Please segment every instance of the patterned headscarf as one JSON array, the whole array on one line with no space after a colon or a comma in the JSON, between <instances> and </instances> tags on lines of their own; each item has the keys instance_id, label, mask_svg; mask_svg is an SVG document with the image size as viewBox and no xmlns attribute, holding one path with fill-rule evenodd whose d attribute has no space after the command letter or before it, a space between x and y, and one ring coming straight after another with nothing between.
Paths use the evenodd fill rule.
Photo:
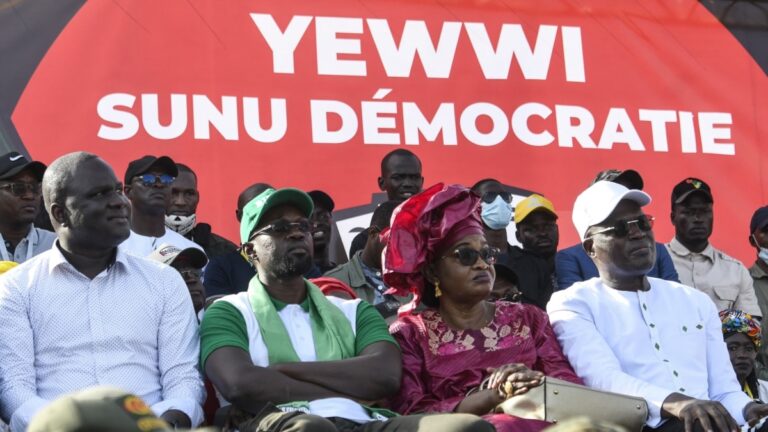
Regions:
<instances>
[{"instance_id":1,"label":"patterned headscarf","mask_svg":"<svg viewBox=\"0 0 768 432\"><path fill-rule=\"evenodd\" d=\"M464 186L438 183L405 201L394 211L386 241L387 245L383 254L384 280L391 289L386 293L402 296L414 295L412 302L400 309L400 315L407 313L419 304L425 282L421 270L426 265L455 243L468 235L484 234L480 214L480 198Z\"/></svg>"},{"instance_id":2,"label":"patterned headscarf","mask_svg":"<svg viewBox=\"0 0 768 432\"><path fill-rule=\"evenodd\" d=\"M731 309L725 309L727 310L720 311L719 314L722 324L722 330L725 335L736 333L743 333L751 339L756 348L760 348L761 344L760 324L749 314L739 310Z\"/></svg>"}]
</instances>

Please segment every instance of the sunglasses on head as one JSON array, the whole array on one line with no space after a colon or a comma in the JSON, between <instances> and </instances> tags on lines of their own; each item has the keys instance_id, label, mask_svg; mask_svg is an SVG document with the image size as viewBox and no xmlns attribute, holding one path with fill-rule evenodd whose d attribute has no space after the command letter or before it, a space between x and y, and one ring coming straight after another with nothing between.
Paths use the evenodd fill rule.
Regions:
<instances>
[{"instance_id":1,"label":"sunglasses on head","mask_svg":"<svg viewBox=\"0 0 768 432\"><path fill-rule=\"evenodd\" d=\"M495 200L498 195L507 203L511 203L511 193L504 191L500 192L487 192L483 194L481 198L483 202L490 204Z\"/></svg>"},{"instance_id":2,"label":"sunglasses on head","mask_svg":"<svg viewBox=\"0 0 768 432\"><path fill-rule=\"evenodd\" d=\"M138 179L142 182L144 186L152 186L159 183L165 186L170 186L176 178L168 174L164 174L158 175L147 173L148 174L143 174L136 177Z\"/></svg>"},{"instance_id":3,"label":"sunglasses on head","mask_svg":"<svg viewBox=\"0 0 768 432\"><path fill-rule=\"evenodd\" d=\"M11 183L0 185L0 189L8 190L14 195L18 197L23 197L29 192L30 192L38 196L41 192L41 187L40 183Z\"/></svg>"},{"instance_id":4,"label":"sunglasses on head","mask_svg":"<svg viewBox=\"0 0 768 432\"><path fill-rule=\"evenodd\" d=\"M629 233L631 224L635 224L640 231L647 232L652 229L655 218L649 215L641 215L635 219L627 220L620 220L615 222L613 226L591 233L590 237L598 234L602 234L610 232L613 232L614 236L619 237L626 237Z\"/></svg>"},{"instance_id":5,"label":"sunglasses on head","mask_svg":"<svg viewBox=\"0 0 768 432\"><path fill-rule=\"evenodd\" d=\"M485 247L479 250L477 250L467 246L468 247L460 247L456 249L450 254L442 257L442 259L453 257L457 258L462 265L467 266L473 266L479 258L489 265L493 265L496 261L497 257L500 253L499 249L491 247Z\"/></svg>"},{"instance_id":6,"label":"sunglasses on head","mask_svg":"<svg viewBox=\"0 0 768 432\"><path fill-rule=\"evenodd\" d=\"M312 229L312 225L308 220L304 219L296 222L290 222L284 219L280 219L262 228L251 235L250 240L261 234L285 235L295 230L297 230L304 234L310 233Z\"/></svg>"}]
</instances>

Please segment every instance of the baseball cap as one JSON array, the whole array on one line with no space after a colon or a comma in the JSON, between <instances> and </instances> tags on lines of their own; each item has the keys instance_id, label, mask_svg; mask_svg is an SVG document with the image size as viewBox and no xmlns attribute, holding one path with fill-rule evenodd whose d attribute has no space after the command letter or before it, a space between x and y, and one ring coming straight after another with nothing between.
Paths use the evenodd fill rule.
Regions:
<instances>
[{"instance_id":1,"label":"baseball cap","mask_svg":"<svg viewBox=\"0 0 768 432\"><path fill-rule=\"evenodd\" d=\"M245 244L253 231L259 224L261 218L267 211L280 205L289 204L293 205L299 209L306 218L310 217L314 208L313 202L311 198L307 193L295 188L285 188L277 189L269 188L251 200L243 207L240 230L241 243Z\"/></svg>"},{"instance_id":2,"label":"baseball cap","mask_svg":"<svg viewBox=\"0 0 768 432\"><path fill-rule=\"evenodd\" d=\"M174 430L168 423L156 416L147 404L137 396L114 387L101 386L87 389L62 396L44 408L31 420L27 432L84 432L99 431L122 432L146 432L169 431ZM212 428L202 428L194 431L212 431L217 430Z\"/></svg>"},{"instance_id":3,"label":"baseball cap","mask_svg":"<svg viewBox=\"0 0 768 432\"><path fill-rule=\"evenodd\" d=\"M608 169L599 172L593 182L593 184L598 181L609 181L628 185L630 190L631 189L643 190L644 185L643 179L637 171L629 169L628 170Z\"/></svg>"},{"instance_id":4,"label":"baseball cap","mask_svg":"<svg viewBox=\"0 0 768 432\"><path fill-rule=\"evenodd\" d=\"M682 202L693 193L702 193L711 203L713 200L711 190L708 184L698 178L689 177L680 182L673 188L671 200L673 206Z\"/></svg>"},{"instance_id":5,"label":"baseball cap","mask_svg":"<svg viewBox=\"0 0 768 432\"><path fill-rule=\"evenodd\" d=\"M194 247L190 247L183 249L167 243L162 244L147 257L148 258L165 264L170 265L177 259L181 257L189 260L193 267L201 269L207 264L208 260L204 252Z\"/></svg>"},{"instance_id":6,"label":"baseball cap","mask_svg":"<svg viewBox=\"0 0 768 432\"><path fill-rule=\"evenodd\" d=\"M768 206L764 206L759 208L754 212L750 221L750 234L765 227L768 223Z\"/></svg>"},{"instance_id":7,"label":"baseball cap","mask_svg":"<svg viewBox=\"0 0 768 432\"><path fill-rule=\"evenodd\" d=\"M553 204L546 198L538 194L533 194L522 200L515 206L514 213L514 218L515 224L519 224L530 214L535 211L545 211L551 214L556 218L558 217L555 211Z\"/></svg>"},{"instance_id":8,"label":"baseball cap","mask_svg":"<svg viewBox=\"0 0 768 432\"><path fill-rule=\"evenodd\" d=\"M572 215L572 219L581 240L584 241L588 229L592 226L604 221L614 210L621 200L630 200L635 202L641 206L648 205L651 201L651 197L643 191L633 189L629 189L620 184L609 181L602 180L593 184L579 195L575 201Z\"/></svg>"},{"instance_id":9,"label":"baseball cap","mask_svg":"<svg viewBox=\"0 0 768 432\"><path fill-rule=\"evenodd\" d=\"M28 160L26 157L17 152L11 152L0 156L0 180L8 179L28 168L31 170L36 177L38 181L41 181L47 166L41 162Z\"/></svg>"},{"instance_id":10,"label":"baseball cap","mask_svg":"<svg viewBox=\"0 0 768 432\"><path fill-rule=\"evenodd\" d=\"M135 177L148 172L151 168L156 167L173 176L174 177L178 177L178 169L175 162L169 156L163 156L157 157L150 155L146 155L138 159L130 162L125 173L124 183L127 184Z\"/></svg>"},{"instance_id":11,"label":"baseball cap","mask_svg":"<svg viewBox=\"0 0 768 432\"><path fill-rule=\"evenodd\" d=\"M314 203L321 206L325 208L331 212L335 209L335 204L332 198L326 193L320 190L314 190L307 193Z\"/></svg>"}]
</instances>

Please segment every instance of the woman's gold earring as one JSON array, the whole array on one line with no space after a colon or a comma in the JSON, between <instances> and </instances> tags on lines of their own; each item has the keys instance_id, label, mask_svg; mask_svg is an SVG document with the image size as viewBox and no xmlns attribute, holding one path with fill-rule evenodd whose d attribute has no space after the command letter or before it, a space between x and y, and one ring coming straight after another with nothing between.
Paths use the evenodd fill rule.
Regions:
<instances>
[{"instance_id":1,"label":"woman's gold earring","mask_svg":"<svg viewBox=\"0 0 768 432\"><path fill-rule=\"evenodd\" d=\"M438 298L442 295L442 293L439 287L439 281L436 281L434 285L435 287L435 297Z\"/></svg>"}]
</instances>

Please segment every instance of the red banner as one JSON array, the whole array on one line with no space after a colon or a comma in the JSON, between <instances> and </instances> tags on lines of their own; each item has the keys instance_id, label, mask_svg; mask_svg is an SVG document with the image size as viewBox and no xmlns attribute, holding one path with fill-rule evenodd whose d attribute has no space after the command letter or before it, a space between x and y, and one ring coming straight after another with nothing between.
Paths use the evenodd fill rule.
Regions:
<instances>
[{"instance_id":1,"label":"red banner","mask_svg":"<svg viewBox=\"0 0 768 432\"><path fill-rule=\"evenodd\" d=\"M577 194L587 186L597 171L607 168L635 168L645 177L646 189L655 199L648 212L657 215L656 239L666 242L674 234L669 219L671 187L687 176L701 177L713 187L716 221L712 243L750 264L754 255L747 242L749 217L754 209L765 203L764 143L768 138L768 87L765 73L732 34L698 1L564 1L448 2L408 1L209 1L87 2L71 20L40 63L22 95L11 119L32 156L47 162L68 151L85 150L104 156L121 177L128 161L145 154L165 154L194 168L200 180L201 206L198 219L213 223L214 229L236 240L235 198L244 187L257 181L329 192L341 210L370 202L382 155L398 147L408 148L422 158L426 185L440 181L470 184L487 177L550 197L561 215L561 248L576 242L569 211Z\"/></svg>"}]
</instances>

